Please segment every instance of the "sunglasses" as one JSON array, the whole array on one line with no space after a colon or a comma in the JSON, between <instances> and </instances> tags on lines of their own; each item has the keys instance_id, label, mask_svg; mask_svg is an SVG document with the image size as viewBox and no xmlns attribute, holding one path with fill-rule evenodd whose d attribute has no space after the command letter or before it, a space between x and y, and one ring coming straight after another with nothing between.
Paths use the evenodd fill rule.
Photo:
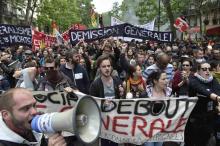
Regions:
<instances>
[{"instance_id":1,"label":"sunglasses","mask_svg":"<svg viewBox=\"0 0 220 146\"><path fill-rule=\"evenodd\" d=\"M44 67L44 70L54 70L55 67Z\"/></svg>"},{"instance_id":2,"label":"sunglasses","mask_svg":"<svg viewBox=\"0 0 220 146\"><path fill-rule=\"evenodd\" d=\"M210 72L210 68L201 68L202 71L206 71L209 70Z\"/></svg>"},{"instance_id":3,"label":"sunglasses","mask_svg":"<svg viewBox=\"0 0 220 146\"><path fill-rule=\"evenodd\" d=\"M187 64L182 64L182 66L186 66L187 67L191 65Z\"/></svg>"},{"instance_id":4,"label":"sunglasses","mask_svg":"<svg viewBox=\"0 0 220 146\"><path fill-rule=\"evenodd\" d=\"M25 53L26 56L32 56L32 54L29 54Z\"/></svg>"}]
</instances>

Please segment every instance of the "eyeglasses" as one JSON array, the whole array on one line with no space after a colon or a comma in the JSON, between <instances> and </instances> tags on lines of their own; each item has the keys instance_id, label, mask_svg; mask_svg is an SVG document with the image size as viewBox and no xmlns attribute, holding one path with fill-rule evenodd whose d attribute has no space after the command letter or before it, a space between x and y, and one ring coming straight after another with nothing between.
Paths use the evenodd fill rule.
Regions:
<instances>
[{"instance_id":1,"label":"eyeglasses","mask_svg":"<svg viewBox=\"0 0 220 146\"><path fill-rule=\"evenodd\" d=\"M210 72L210 68L202 68L201 67L202 71L206 71L209 70Z\"/></svg>"},{"instance_id":2,"label":"eyeglasses","mask_svg":"<svg viewBox=\"0 0 220 146\"><path fill-rule=\"evenodd\" d=\"M182 64L182 66L186 66L187 67L191 65L187 64Z\"/></svg>"},{"instance_id":3,"label":"eyeglasses","mask_svg":"<svg viewBox=\"0 0 220 146\"><path fill-rule=\"evenodd\" d=\"M44 67L44 70L54 70L55 67Z\"/></svg>"}]
</instances>

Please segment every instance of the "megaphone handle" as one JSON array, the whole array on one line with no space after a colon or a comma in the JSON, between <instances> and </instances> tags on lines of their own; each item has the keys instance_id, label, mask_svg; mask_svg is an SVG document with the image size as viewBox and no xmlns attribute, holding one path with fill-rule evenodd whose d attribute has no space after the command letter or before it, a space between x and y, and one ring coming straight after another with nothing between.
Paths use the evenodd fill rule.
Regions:
<instances>
[{"instance_id":1,"label":"megaphone handle","mask_svg":"<svg viewBox=\"0 0 220 146\"><path fill-rule=\"evenodd\" d=\"M44 133L46 139L50 138L51 137L56 134L62 135L62 132L57 132L53 133Z\"/></svg>"}]
</instances>

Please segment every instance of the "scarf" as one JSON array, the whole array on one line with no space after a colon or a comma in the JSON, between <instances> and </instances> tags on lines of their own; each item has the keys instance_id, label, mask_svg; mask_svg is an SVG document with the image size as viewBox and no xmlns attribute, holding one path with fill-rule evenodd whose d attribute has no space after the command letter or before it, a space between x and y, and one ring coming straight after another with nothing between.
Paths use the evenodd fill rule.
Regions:
<instances>
[{"instance_id":1,"label":"scarf","mask_svg":"<svg viewBox=\"0 0 220 146\"><path fill-rule=\"evenodd\" d=\"M142 77L140 77L136 80L135 81L132 77L129 77L128 81L127 79L127 93L130 92L131 88L131 86L137 86L141 84L143 84L144 88L145 86L145 85L144 81Z\"/></svg>"},{"instance_id":2,"label":"scarf","mask_svg":"<svg viewBox=\"0 0 220 146\"><path fill-rule=\"evenodd\" d=\"M203 78L202 76L197 73L195 73L194 76L198 78L196 79L198 79L203 82L205 83L209 83L213 80L213 76L211 74L208 79Z\"/></svg>"}]
</instances>

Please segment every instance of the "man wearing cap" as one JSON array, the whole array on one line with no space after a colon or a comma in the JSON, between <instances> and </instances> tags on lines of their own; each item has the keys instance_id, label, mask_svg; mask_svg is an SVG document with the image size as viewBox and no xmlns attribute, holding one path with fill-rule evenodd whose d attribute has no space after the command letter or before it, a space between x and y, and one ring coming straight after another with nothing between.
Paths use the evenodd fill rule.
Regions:
<instances>
[{"instance_id":1,"label":"man wearing cap","mask_svg":"<svg viewBox=\"0 0 220 146\"><path fill-rule=\"evenodd\" d=\"M20 66L24 67L24 65L28 62L32 62L33 60L33 52L30 50L25 50L24 53L24 58L22 64L21 62L22 65Z\"/></svg>"}]
</instances>

